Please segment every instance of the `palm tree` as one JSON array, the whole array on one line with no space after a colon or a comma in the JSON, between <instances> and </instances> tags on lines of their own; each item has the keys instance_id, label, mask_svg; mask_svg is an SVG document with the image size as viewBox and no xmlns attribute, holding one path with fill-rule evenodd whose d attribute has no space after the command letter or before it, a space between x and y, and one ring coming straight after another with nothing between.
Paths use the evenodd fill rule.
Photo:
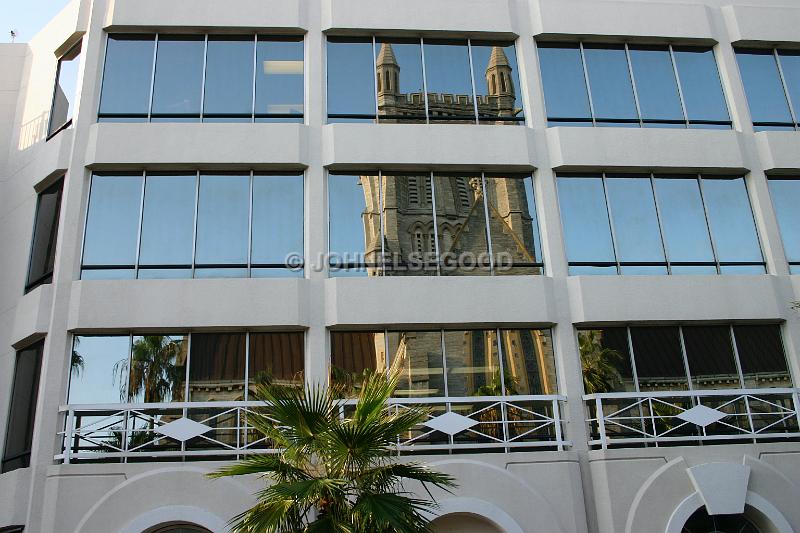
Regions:
<instances>
[{"instance_id":1,"label":"palm tree","mask_svg":"<svg viewBox=\"0 0 800 533\"><path fill-rule=\"evenodd\" d=\"M362 385L357 403L347 417L343 413L343 403L334 389L319 387L306 389L271 386L258 387L257 396L269 404L247 420L272 441L273 446L283 451L270 455L252 455L231 466L225 467L210 475L216 477L258 474L274 482L259 493L256 505L231 520L232 531L239 533L338 532L345 533L413 533L430 531L430 515L437 505L429 491L430 499L415 498L403 486L404 481L421 482L426 490L432 485L446 490L456 485L449 475L432 471L417 463L398 463L390 459L397 435L410 430L427 418L427 410L412 408L400 410L388 408L387 403L397 385L398 375L394 372L388 377L380 373L369 374Z\"/></svg>"},{"instance_id":2,"label":"palm tree","mask_svg":"<svg viewBox=\"0 0 800 533\"><path fill-rule=\"evenodd\" d=\"M622 382L622 377L617 367L618 363L622 361L622 357L618 351L602 346L602 333L598 330L581 330L579 334L579 347L581 358L584 387L587 394L610 392L618 390Z\"/></svg>"},{"instance_id":3,"label":"palm tree","mask_svg":"<svg viewBox=\"0 0 800 533\"><path fill-rule=\"evenodd\" d=\"M175 386L184 378L184 368L177 365L179 356L182 350L182 343L168 336L154 336L142 336L133 343L130 366L130 374L128 388L128 397L132 399L142 394L144 403L159 403L170 399L173 392L181 393ZM121 374L125 376L124 367ZM124 361L123 366L128 364Z\"/></svg>"}]
</instances>

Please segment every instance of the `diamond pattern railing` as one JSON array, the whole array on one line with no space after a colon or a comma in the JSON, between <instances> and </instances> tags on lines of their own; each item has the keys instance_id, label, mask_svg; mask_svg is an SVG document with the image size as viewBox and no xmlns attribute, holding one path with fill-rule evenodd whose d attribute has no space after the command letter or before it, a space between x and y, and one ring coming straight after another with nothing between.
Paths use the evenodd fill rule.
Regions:
<instances>
[{"instance_id":1,"label":"diamond pattern railing","mask_svg":"<svg viewBox=\"0 0 800 533\"><path fill-rule=\"evenodd\" d=\"M59 433L63 440L62 452L54 458L62 463L83 462L118 462L205 457L233 458L250 453L274 453L278 451L265 437L248 424L248 416L257 411L268 416L268 407L260 402L185 402L181 403L89 405L67 405L61 407L65 430ZM398 435L395 451L400 454L421 452L450 453L473 449L492 449L502 451L539 448L562 450L571 444L563 437L562 405L566 397L554 395L533 396L445 398L408 398L391 400L386 408L398 410L422 406L430 410L425 421L405 434ZM354 408L355 400L343 400L340 404L340 416L346 416Z\"/></svg>"},{"instance_id":2,"label":"diamond pattern railing","mask_svg":"<svg viewBox=\"0 0 800 533\"><path fill-rule=\"evenodd\" d=\"M745 442L776 441L800 438L800 390L787 388L768 389L742 389L650 392L646 393L626 392L593 394L584 396L590 433L589 445L597 448L622 447L724 441Z\"/></svg>"}]
</instances>

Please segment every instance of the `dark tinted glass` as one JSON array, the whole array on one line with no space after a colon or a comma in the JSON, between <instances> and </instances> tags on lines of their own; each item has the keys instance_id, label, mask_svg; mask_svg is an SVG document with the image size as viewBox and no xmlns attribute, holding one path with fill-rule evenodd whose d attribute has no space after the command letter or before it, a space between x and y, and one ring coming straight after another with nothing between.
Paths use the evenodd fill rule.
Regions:
<instances>
[{"instance_id":1,"label":"dark tinted glass","mask_svg":"<svg viewBox=\"0 0 800 533\"><path fill-rule=\"evenodd\" d=\"M794 50L779 50L778 53L782 71L787 90L795 113L800 109L800 51Z\"/></svg>"},{"instance_id":2,"label":"dark tinted glass","mask_svg":"<svg viewBox=\"0 0 800 533\"><path fill-rule=\"evenodd\" d=\"M532 177L507 177L486 175L485 180L486 195L488 206L490 234L495 263L494 275L533 274L541 274L541 268L526 265L542 262L541 249Z\"/></svg>"},{"instance_id":3,"label":"dark tinted glass","mask_svg":"<svg viewBox=\"0 0 800 533\"><path fill-rule=\"evenodd\" d=\"M656 177L654 181L667 253L671 262L715 262L706 222L700 190L697 179L692 177L684 178L664 178ZM708 273L716 273L713 267Z\"/></svg>"},{"instance_id":4,"label":"dark tinted glass","mask_svg":"<svg viewBox=\"0 0 800 533\"><path fill-rule=\"evenodd\" d=\"M682 328L685 350L694 389L708 389L737 388L741 386L732 343L729 326L686 326Z\"/></svg>"},{"instance_id":5,"label":"dark tinted glass","mask_svg":"<svg viewBox=\"0 0 800 533\"><path fill-rule=\"evenodd\" d=\"M545 43L538 43L539 56L546 103L548 120L581 118L590 120L591 116L580 50L578 44L565 44L553 45Z\"/></svg>"},{"instance_id":6,"label":"dark tinted glass","mask_svg":"<svg viewBox=\"0 0 800 533\"><path fill-rule=\"evenodd\" d=\"M134 265L136 256L136 246L140 217L140 210L143 180L143 176L139 175L132 176L94 175L92 179L84 246L83 265Z\"/></svg>"},{"instance_id":7,"label":"dark tinted glass","mask_svg":"<svg viewBox=\"0 0 800 533\"><path fill-rule=\"evenodd\" d=\"M524 329L520 330L500 330L505 378L505 394L513 395L558 394L558 387L551 333L550 330ZM452 395L452 390L448 392Z\"/></svg>"},{"instance_id":8,"label":"dark tinted glass","mask_svg":"<svg viewBox=\"0 0 800 533\"><path fill-rule=\"evenodd\" d=\"M328 180L329 208L329 246L331 265L355 265L375 261L375 251L380 252L380 214L376 208L378 201L377 175L372 178L352 175L331 175Z\"/></svg>"},{"instance_id":9,"label":"dark tinted glass","mask_svg":"<svg viewBox=\"0 0 800 533\"><path fill-rule=\"evenodd\" d=\"M458 175L434 175L436 195L437 219L437 236L440 250L441 270L442 275L489 275L489 252L486 225L486 212L481 175Z\"/></svg>"},{"instance_id":10,"label":"dark tinted glass","mask_svg":"<svg viewBox=\"0 0 800 533\"><path fill-rule=\"evenodd\" d=\"M790 376L784 351L779 326L775 325L751 325L747 326L734 326L734 335L746 388L792 387L792 381Z\"/></svg>"},{"instance_id":11,"label":"dark tinted glass","mask_svg":"<svg viewBox=\"0 0 800 533\"><path fill-rule=\"evenodd\" d=\"M12 385L8 420L1 471L3 473L19 468L29 467L38 391L43 345L43 341L17 353L14 374Z\"/></svg>"},{"instance_id":12,"label":"dark tinted glass","mask_svg":"<svg viewBox=\"0 0 800 533\"><path fill-rule=\"evenodd\" d=\"M241 120L250 121L253 105L253 77L255 40L253 36L209 36L207 49L203 111L204 115L213 115L226 115L230 118L234 115L248 115Z\"/></svg>"},{"instance_id":13,"label":"dark tinted glass","mask_svg":"<svg viewBox=\"0 0 800 533\"><path fill-rule=\"evenodd\" d=\"M146 178L139 261L141 266L154 265L192 265L192 255L197 177L194 173L185 175L166 175L148 174Z\"/></svg>"},{"instance_id":14,"label":"dark tinted glass","mask_svg":"<svg viewBox=\"0 0 800 533\"><path fill-rule=\"evenodd\" d=\"M728 121L730 120L718 72L714 54L712 49L674 47L673 51L680 81L687 115L690 121L697 120Z\"/></svg>"},{"instance_id":15,"label":"dark tinted glass","mask_svg":"<svg viewBox=\"0 0 800 533\"><path fill-rule=\"evenodd\" d=\"M518 69L515 48L513 43L488 43L472 41L471 46L474 84L478 101L478 112L482 122L493 123L498 117L507 119L514 118L520 120L524 118Z\"/></svg>"},{"instance_id":16,"label":"dark tinted glass","mask_svg":"<svg viewBox=\"0 0 800 533\"><path fill-rule=\"evenodd\" d=\"M378 95L378 113L382 121L393 121L397 120L417 122L425 122L424 86L422 70L422 51L419 39L411 40L391 39L393 40L378 39L376 49L376 59Z\"/></svg>"},{"instance_id":17,"label":"dark tinted glass","mask_svg":"<svg viewBox=\"0 0 800 533\"><path fill-rule=\"evenodd\" d=\"M127 400L127 373L131 343L131 338L127 335L122 336L74 336L71 360L71 374L68 402L72 404L108 404L121 402Z\"/></svg>"},{"instance_id":18,"label":"dark tinted glass","mask_svg":"<svg viewBox=\"0 0 800 533\"><path fill-rule=\"evenodd\" d=\"M183 401L185 397L186 368L188 349L188 335L145 335L147 336L133 336L130 369L128 380L128 397L130 402L160 403L164 402Z\"/></svg>"},{"instance_id":19,"label":"dark tinted glass","mask_svg":"<svg viewBox=\"0 0 800 533\"><path fill-rule=\"evenodd\" d=\"M200 36L163 36L159 35L153 95L152 115L181 115L189 117L199 117L203 70L204 54L204 38Z\"/></svg>"},{"instance_id":20,"label":"dark tinted glass","mask_svg":"<svg viewBox=\"0 0 800 533\"><path fill-rule=\"evenodd\" d=\"M400 373L398 387L395 391L395 396L404 397L440 397L445 395L442 344L442 336L440 331L403 331L403 332L388 332L389 365L397 365Z\"/></svg>"},{"instance_id":21,"label":"dark tinted glass","mask_svg":"<svg viewBox=\"0 0 800 533\"><path fill-rule=\"evenodd\" d=\"M468 48L466 41L447 41L425 40L423 48L425 59L425 66L428 97L428 107L430 120L439 122L453 120L468 123L475 120L475 115Z\"/></svg>"},{"instance_id":22,"label":"dark tinted glass","mask_svg":"<svg viewBox=\"0 0 800 533\"><path fill-rule=\"evenodd\" d=\"M250 333L250 339L248 373L248 385L250 393L256 392L258 386L263 384L292 385L301 386L303 382L304 360L304 332L289 332L287 333Z\"/></svg>"},{"instance_id":23,"label":"dark tinted glass","mask_svg":"<svg viewBox=\"0 0 800 533\"><path fill-rule=\"evenodd\" d=\"M469 396L493 396L502 394L501 378L499 365L497 335L495 330L450 330L444 332L445 355L447 363L447 373L448 395L460 397Z\"/></svg>"},{"instance_id":24,"label":"dark tinted glass","mask_svg":"<svg viewBox=\"0 0 800 533\"><path fill-rule=\"evenodd\" d=\"M587 394L592 394L610 392L635 391L636 387L632 371L627 331L624 326L578 330L578 339L582 366L584 389Z\"/></svg>"},{"instance_id":25,"label":"dark tinted glass","mask_svg":"<svg viewBox=\"0 0 800 533\"><path fill-rule=\"evenodd\" d=\"M243 332L229 334L193 334L191 338L191 350L189 366L189 401L239 401L244 399L246 336Z\"/></svg>"},{"instance_id":26,"label":"dark tinted glass","mask_svg":"<svg viewBox=\"0 0 800 533\"><path fill-rule=\"evenodd\" d=\"M779 122L791 124L792 120L789 108L781 82L777 64L772 50L739 50L736 54L749 105L751 115L753 122Z\"/></svg>"},{"instance_id":27,"label":"dark tinted glass","mask_svg":"<svg viewBox=\"0 0 800 533\"><path fill-rule=\"evenodd\" d=\"M197 237L195 261L199 265L212 265L216 264L229 265L246 265L248 258L248 235L250 192L249 175L201 175L197 220Z\"/></svg>"},{"instance_id":28,"label":"dark tinted glass","mask_svg":"<svg viewBox=\"0 0 800 533\"><path fill-rule=\"evenodd\" d=\"M350 397L358 395L358 387L366 373L375 371L383 373L386 369L386 361L385 334L381 332L339 332L331 331L331 370L330 381L331 385L339 389L341 395Z\"/></svg>"},{"instance_id":29,"label":"dark tinted glass","mask_svg":"<svg viewBox=\"0 0 800 533\"><path fill-rule=\"evenodd\" d=\"M48 133L51 134L71 120L76 103L76 97L78 85L78 78L80 62L81 44L79 43L59 59L57 69L57 78L54 92Z\"/></svg>"},{"instance_id":30,"label":"dark tinted glass","mask_svg":"<svg viewBox=\"0 0 800 533\"><path fill-rule=\"evenodd\" d=\"M711 230L714 240L717 255L719 262L731 262L742 261L759 262L763 260L753 216L745 183L744 178L716 179L709 179L703 178L703 194Z\"/></svg>"},{"instance_id":31,"label":"dark tinted glass","mask_svg":"<svg viewBox=\"0 0 800 533\"><path fill-rule=\"evenodd\" d=\"M259 36L257 48L256 75L256 115L271 115L271 117L257 117L256 120L284 121L293 120L289 117L278 118L273 115L292 115L299 121L304 112L304 76L303 41L302 37L288 37L274 38Z\"/></svg>"},{"instance_id":32,"label":"dark tinted glass","mask_svg":"<svg viewBox=\"0 0 800 533\"><path fill-rule=\"evenodd\" d=\"M788 180L770 179L769 185L772 201L780 229L787 260L791 262L800 262L800 180Z\"/></svg>"},{"instance_id":33,"label":"dark tinted glass","mask_svg":"<svg viewBox=\"0 0 800 533\"><path fill-rule=\"evenodd\" d=\"M608 119L638 119L631 81L624 47L620 45L584 45L584 52L587 72L596 121L602 121Z\"/></svg>"},{"instance_id":34,"label":"dark tinted glass","mask_svg":"<svg viewBox=\"0 0 800 533\"><path fill-rule=\"evenodd\" d=\"M630 330L636 367L640 390L645 391L672 390L682 390L688 388L688 382L681 347L678 327L632 327Z\"/></svg>"},{"instance_id":35,"label":"dark tinted glass","mask_svg":"<svg viewBox=\"0 0 800 533\"><path fill-rule=\"evenodd\" d=\"M615 262L615 258L610 229L602 179L598 177L558 177L559 200L568 258L569 262Z\"/></svg>"},{"instance_id":36,"label":"dark tinted glass","mask_svg":"<svg viewBox=\"0 0 800 533\"><path fill-rule=\"evenodd\" d=\"M100 114L130 114L146 116L149 108L154 54L155 36L117 35L109 35L108 37L100 106Z\"/></svg>"},{"instance_id":37,"label":"dark tinted glass","mask_svg":"<svg viewBox=\"0 0 800 533\"><path fill-rule=\"evenodd\" d=\"M291 254L301 263L303 255L303 179L301 175L255 175L253 179L252 234L252 264L284 265Z\"/></svg>"},{"instance_id":38,"label":"dark tinted glass","mask_svg":"<svg viewBox=\"0 0 800 533\"><path fill-rule=\"evenodd\" d=\"M671 56L668 47L629 46L629 51L632 69L637 91L642 120L684 120L680 99Z\"/></svg>"},{"instance_id":39,"label":"dark tinted glass","mask_svg":"<svg viewBox=\"0 0 800 533\"><path fill-rule=\"evenodd\" d=\"M63 183L63 178L38 195L37 206L29 268L26 286L27 291L42 283L48 283L52 281L61 202Z\"/></svg>"},{"instance_id":40,"label":"dark tinted glass","mask_svg":"<svg viewBox=\"0 0 800 533\"><path fill-rule=\"evenodd\" d=\"M334 114L366 115L368 120L375 116L375 74L373 62L373 46L371 40L357 39L352 40L329 38L327 48L327 102L329 118L332 122L337 120L329 116Z\"/></svg>"}]
</instances>

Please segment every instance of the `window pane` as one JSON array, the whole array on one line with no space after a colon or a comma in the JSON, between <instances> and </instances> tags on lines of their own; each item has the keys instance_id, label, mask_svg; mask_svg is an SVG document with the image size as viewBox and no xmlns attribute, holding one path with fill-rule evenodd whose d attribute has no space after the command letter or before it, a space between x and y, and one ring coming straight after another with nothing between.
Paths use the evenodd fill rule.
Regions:
<instances>
[{"instance_id":1,"label":"window pane","mask_svg":"<svg viewBox=\"0 0 800 533\"><path fill-rule=\"evenodd\" d=\"M746 388L792 387L792 381L788 368L782 342L779 325L743 325L733 327L735 340Z\"/></svg>"},{"instance_id":2,"label":"window pane","mask_svg":"<svg viewBox=\"0 0 800 533\"><path fill-rule=\"evenodd\" d=\"M630 46L629 50L632 68L635 81L641 114L643 120L684 120L679 94L671 57L667 47L641 46Z\"/></svg>"},{"instance_id":3,"label":"window pane","mask_svg":"<svg viewBox=\"0 0 800 533\"><path fill-rule=\"evenodd\" d=\"M614 227L618 258L620 262L661 262L665 261L652 188L650 179L646 177L609 177L605 182ZM660 268L657 273L666 274L666 268ZM637 271L626 272L622 273L633 273Z\"/></svg>"},{"instance_id":4,"label":"window pane","mask_svg":"<svg viewBox=\"0 0 800 533\"><path fill-rule=\"evenodd\" d=\"M254 36L208 36L203 113L228 115L239 114L251 115L253 106Z\"/></svg>"},{"instance_id":5,"label":"window pane","mask_svg":"<svg viewBox=\"0 0 800 533\"><path fill-rule=\"evenodd\" d=\"M516 395L558 394L558 388L551 332L547 330L500 330L501 337L506 395Z\"/></svg>"},{"instance_id":6,"label":"window pane","mask_svg":"<svg viewBox=\"0 0 800 533\"><path fill-rule=\"evenodd\" d=\"M487 43L471 41L473 68L473 78L478 100L478 112L482 122L516 124L517 122L507 120L514 118L520 120L524 118L522 101L515 47L513 43ZM508 122L494 122L498 119L504 119Z\"/></svg>"},{"instance_id":7,"label":"window pane","mask_svg":"<svg viewBox=\"0 0 800 533\"><path fill-rule=\"evenodd\" d=\"M741 387L732 344L729 326L684 326L682 329L689 369L695 389L713 389L736 388Z\"/></svg>"},{"instance_id":8,"label":"window pane","mask_svg":"<svg viewBox=\"0 0 800 533\"><path fill-rule=\"evenodd\" d=\"M83 265L135 265L137 235L139 224L143 177L140 175L128 176L96 175L92 177L83 259Z\"/></svg>"},{"instance_id":9,"label":"window pane","mask_svg":"<svg viewBox=\"0 0 800 533\"><path fill-rule=\"evenodd\" d=\"M613 392L636 391L636 386L632 371L627 332L626 327L610 327L578 330L578 339L582 365L584 389L587 394Z\"/></svg>"},{"instance_id":10,"label":"window pane","mask_svg":"<svg viewBox=\"0 0 800 533\"><path fill-rule=\"evenodd\" d=\"M495 262L494 275L541 274L541 267L525 265L542 262L541 249L533 187L533 181L530 176L494 177L486 176L485 181L488 206L491 242Z\"/></svg>"},{"instance_id":11,"label":"window pane","mask_svg":"<svg viewBox=\"0 0 800 533\"><path fill-rule=\"evenodd\" d=\"M410 122L425 122L425 104L423 98L424 91L422 69L422 54L419 40L388 40L380 39L376 48L376 59L378 94L378 112L382 122L393 122L397 121Z\"/></svg>"},{"instance_id":12,"label":"window pane","mask_svg":"<svg viewBox=\"0 0 800 533\"><path fill-rule=\"evenodd\" d=\"M601 177L559 177L557 181L565 243L569 262L615 262L615 258Z\"/></svg>"},{"instance_id":13,"label":"window pane","mask_svg":"<svg viewBox=\"0 0 800 533\"><path fill-rule=\"evenodd\" d=\"M664 178L656 177L654 181L657 199L659 207L664 237L670 262L714 262L714 258L707 228L699 186L696 178Z\"/></svg>"},{"instance_id":14,"label":"window pane","mask_svg":"<svg viewBox=\"0 0 800 533\"><path fill-rule=\"evenodd\" d=\"M303 41L302 37L292 38L274 38L259 36L258 41L256 71L256 114L265 115L287 114L302 117L304 110L304 76ZM262 120L279 121L292 120L287 118L270 118L262 117Z\"/></svg>"},{"instance_id":15,"label":"window pane","mask_svg":"<svg viewBox=\"0 0 800 533\"><path fill-rule=\"evenodd\" d=\"M484 199L482 188L481 176L447 175L435 175L436 204L437 212L437 231L440 251L441 271L442 275L489 275L489 254L486 230L486 221Z\"/></svg>"},{"instance_id":16,"label":"window pane","mask_svg":"<svg viewBox=\"0 0 800 533\"><path fill-rule=\"evenodd\" d=\"M255 175L253 179L252 264L285 265L291 255L294 262L302 262L303 254L303 175Z\"/></svg>"},{"instance_id":17,"label":"window pane","mask_svg":"<svg viewBox=\"0 0 800 533\"><path fill-rule=\"evenodd\" d=\"M154 36L122 35L109 35L108 37L100 106L100 114L129 114L146 116L148 112L154 55Z\"/></svg>"},{"instance_id":18,"label":"window pane","mask_svg":"<svg viewBox=\"0 0 800 533\"><path fill-rule=\"evenodd\" d=\"M548 120L560 119L565 120L578 118L591 119L591 115L580 50L577 44L563 44L553 45L546 43L538 43L541 74L544 88Z\"/></svg>"},{"instance_id":19,"label":"window pane","mask_svg":"<svg viewBox=\"0 0 800 533\"><path fill-rule=\"evenodd\" d=\"M733 262L740 261L759 262L763 261L753 215L751 209L744 178L720 179L712 179L704 178L702 183L705 204L719 262Z\"/></svg>"},{"instance_id":20,"label":"window pane","mask_svg":"<svg viewBox=\"0 0 800 533\"><path fill-rule=\"evenodd\" d=\"M496 330L454 330L444 332L444 338L447 369L448 396L453 397L480 396L491 396L502 395L502 389L500 371L498 360Z\"/></svg>"},{"instance_id":21,"label":"window pane","mask_svg":"<svg viewBox=\"0 0 800 533\"><path fill-rule=\"evenodd\" d=\"M248 255L249 183L249 175L201 175L197 221L196 263L200 265L205 264L216 264L247 265Z\"/></svg>"},{"instance_id":22,"label":"window pane","mask_svg":"<svg viewBox=\"0 0 800 533\"><path fill-rule=\"evenodd\" d=\"M800 180L787 180L771 179L768 183L776 215L780 229L787 260L791 262L800 262Z\"/></svg>"},{"instance_id":23,"label":"window pane","mask_svg":"<svg viewBox=\"0 0 800 533\"><path fill-rule=\"evenodd\" d=\"M26 290L31 290L35 284L51 282L54 265L63 183L63 178L38 195L36 215L34 226L33 238Z\"/></svg>"},{"instance_id":24,"label":"window pane","mask_svg":"<svg viewBox=\"0 0 800 533\"><path fill-rule=\"evenodd\" d=\"M780 50L778 52L781 68L792 105L796 114L800 109L800 51L794 50Z\"/></svg>"},{"instance_id":25,"label":"window pane","mask_svg":"<svg viewBox=\"0 0 800 533\"><path fill-rule=\"evenodd\" d=\"M43 341L16 353L16 361L12 385L5 443L3 450L2 473L29 466L41 365L43 345Z\"/></svg>"},{"instance_id":26,"label":"window pane","mask_svg":"<svg viewBox=\"0 0 800 533\"><path fill-rule=\"evenodd\" d=\"M327 53L327 103L329 116L337 114L351 114L366 115L365 120L371 121L375 114L375 74L373 60L373 47L371 39L342 39L328 38Z\"/></svg>"},{"instance_id":27,"label":"window pane","mask_svg":"<svg viewBox=\"0 0 800 533\"><path fill-rule=\"evenodd\" d=\"M388 175L384 173L383 189L384 249L388 261L392 262L391 272L387 270L386 275L436 275L436 252L433 223L433 203L431 179L429 175Z\"/></svg>"},{"instance_id":28,"label":"window pane","mask_svg":"<svg viewBox=\"0 0 800 533\"><path fill-rule=\"evenodd\" d=\"M584 52L595 117L599 121L607 119L638 119L624 46L618 45L584 45Z\"/></svg>"},{"instance_id":29,"label":"window pane","mask_svg":"<svg viewBox=\"0 0 800 533\"><path fill-rule=\"evenodd\" d=\"M441 331L406 331L404 332L388 332L389 365L396 365L400 373L399 383L394 395L401 397L441 397L445 395L441 337Z\"/></svg>"},{"instance_id":30,"label":"window pane","mask_svg":"<svg viewBox=\"0 0 800 533\"><path fill-rule=\"evenodd\" d=\"M189 378L189 401L197 402L208 401L240 401L244 399L246 335L242 333L233 333L229 334L193 334L191 338L191 348Z\"/></svg>"},{"instance_id":31,"label":"window pane","mask_svg":"<svg viewBox=\"0 0 800 533\"><path fill-rule=\"evenodd\" d=\"M73 404L99 404L118 403L127 400L126 384L128 380L129 353L131 340L128 335L122 336L78 336L74 337L71 359L71 374L68 403Z\"/></svg>"},{"instance_id":32,"label":"window pane","mask_svg":"<svg viewBox=\"0 0 800 533\"><path fill-rule=\"evenodd\" d=\"M256 399L253 395L259 385L266 384L302 386L304 382L304 334L300 332L291 332L287 333L250 333L250 339L248 376L248 386L250 393L249 400Z\"/></svg>"},{"instance_id":33,"label":"window pane","mask_svg":"<svg viewBox=\"0 0 800 533\"><path fill-rule=\"evenodd\" d=\"M128 401L135 403L157 403L179 401L184 401L188 342L188 335L148 335L133 337L129 380L128 385Z\"/></svg>"},{"instance_id":34,"label":"window pane","mask_svg":"<svg viewBox=\"0 0 800 533\"><path fill-rule=\"evenodd\" d=\"M685 48L675 47L673 49L677 69L681 84L685 107L689 120L703 120L726 121L730 120L718 72L714 54L712 49Z\"/></svg>"},{"instance_id":35,"label":"window pane","mask_svg":"<svg viewBox=\"0 0 800 533\"><path fill-rule=\"evenodd\" d=\"M636 367L640 390L644 392L664 390L684 390L688 388L688 382L681 347L678 327L632 327L630 329Z\"/></svg>"},{"instance_id":36,"label":"window pane","mask_svg":"<svg viewBox=\"0 0 800 533\"><path fill-rule=\"evenodd\" d=\"M331 265L355 265L367 263L374 264L380 251L380 214L377 208L379 204L378 176L335 175L331 174L329 178L329 246ZM364 270L361 275L367 275Z\"/></svg>"},{"instance_id":37,"label":"window pane","mask_svg":"<svg viewBox=\"0 0 800 533\"><path fill-rule=\"evenodd\" d=\"M335 387L341 395L348 397L354 397L358 396L360 385L366 373L371 372L386 372L386 353L385 336L383 332L339 332L331 331L331 359L330 380L331 386Z\"/></svg>"},{"instance_id":38,"label":"window pane","mask_svg":"<svg viewBox=\"0 0 800 533\"><path fill-rule=\"evenodd\" d=\"M197 178L195 174L181 175L162 175L148 174L146 179L139 262L143 265L191 265L194 227L194 218Z\"/></svg>"},{"instance_id":39,"label":"window pane","mask_svg":"<svg viewBox=\"0 0 800 533\"><path fill-rule=\"evenodd\" d=\"M204 54L204 38L200 36L160 36L158 42L152 110L152 114L176 114L192 116L199 116Z\"/></svg>"},{"instance_id":40,"label":"window pane","mask_svg":"<svg viewBox=\"0 0 800 533\"><path fill-rule=\"evenodd\" d=\"M57 78L54 92L48 133L51 134L72 119L75 106L78 87L78 78L80 63L81 44L79 43L59 59L57 69Z\"/></svg>"},{"instance_id":41,"label":"window pane","mask_svg":"<svg viewBox=\"0 0 800 533\"><path fill-rule=\"evenodd\" d=\"M785 94L782 86L778 69L772 50L737 50L736 55L750 110L752 121L757 122L782 122L791 124L792 120Z\"/></svg>"},{"instance_id":42,"label":"window pane","mask_svg":"<svg viewBox=\"0 0 800 533\"><path fill-rule=\"evenodd\" d=\"M424 44L425 67L428 96L428 106L430 121L446 122L459 119L467 124L471 120L475 121L475 116L471 76L469 65L469 54L466 41L448 41L426 40Z\"/></svg>"}]
</instances>

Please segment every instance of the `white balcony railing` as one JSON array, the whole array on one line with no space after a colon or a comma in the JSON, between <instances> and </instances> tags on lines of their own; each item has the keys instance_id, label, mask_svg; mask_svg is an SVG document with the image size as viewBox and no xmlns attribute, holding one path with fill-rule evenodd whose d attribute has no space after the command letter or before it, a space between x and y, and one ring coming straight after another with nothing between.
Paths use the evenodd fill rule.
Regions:
<instances>
[{"instance_id":1,"label":"white balcony railing","mask_svg":"<svg viewBox=\"0 0 800 533\"><path fill-rule=\"evenodd\" d=\"M590 435L589 446L602 448L644 445L660 445L722 441L748 442L779 441L800 438L800 389L776 388L772 389L748 389L605 393L585 395Z\"/></svg>"},{"instance_id":2,"label":"white balcony railing","mask_svg":"<svg viewBox=\"0 0 800 533\"><path fill-rule=\"evenodd\" d=\"M204 457L217 457L222 460L253 453L273 453L278 452L266 438L248 424L248 419L256 410L268 416L268 408L261 402L178 402L172 403L86 405L66 405L59 408L64 417L65 431L58 433L63 439L62 453L55 456L56 461L67 463L82 461L115 462L134 460ZM506 451L539 448L562 450L571 445L564 439L561 414L566 397L555 395L497 397L491 396L455 398L412 398L394 399L389 402L389 408L398 410L413 406L422 406L431 410L426 420L407 434L398 435L396 450L398 454L413 452L446 453L478 449ZM355 404L355 400L344 400L338 406L343 417Z\"/></svg>"}]
</instances>

